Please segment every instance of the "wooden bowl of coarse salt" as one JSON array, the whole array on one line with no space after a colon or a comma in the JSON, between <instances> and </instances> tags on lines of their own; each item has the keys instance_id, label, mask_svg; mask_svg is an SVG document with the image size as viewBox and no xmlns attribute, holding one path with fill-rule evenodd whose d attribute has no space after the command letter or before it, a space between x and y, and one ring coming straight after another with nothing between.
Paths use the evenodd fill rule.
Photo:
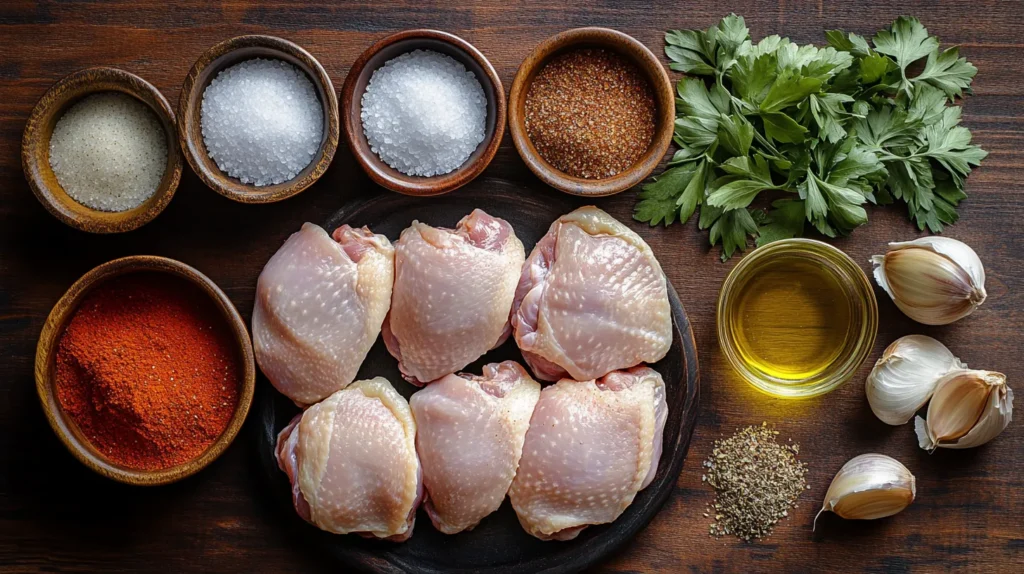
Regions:
<instances>
[{"instance_id":1,"label":"wooden bowl of coarse salt","mask_svg":"<svg viewBox=\"0 0 1024 574\"><path fill-rule=\"evenodd\" d=\"M505 130L506 98L500 78L486 57L472 45L455 35L437 30L419 29L402 31L380 39L359 56L349 71L342 89L342 119L347 140L354 156L371 179L379 185L406 195L431 196L450 192L468 183L481 174L495 156Z\"/></svg>"},{"instance_id":2,"label":"wooden bowl of coarse salt","mask_svg":"<svg viewBox=\"0 0 1024 574\"><path fill-rule=\"evenodd\" d=\"M138 76L116 68L96 67L75 72L61 79L44 94L31 113L23 134L22 163L25 176L34 194L48 211L69 226L92 233L115 233L133 230L154 219L170 202L179 183L182 167L174 113L167 101L156 88Z\"/></svg>"},{"instance_id":3,"label":"wooden bowl of coarse salt","mask_svg":"<svg viewBox=\"0 0 1024 574\"><path fill-rule=\"evenodd\" d=\"M322 65L305 49L285 39L262 35L247 35L233 38L213 46L199 57L183 83L178 106L180 144L186 159L203 182L218 193L241 203L266 203L284 200L308 188L325 173L333 158L339 139L338 101L332 82Z\"/></svg>"}]
</instances>

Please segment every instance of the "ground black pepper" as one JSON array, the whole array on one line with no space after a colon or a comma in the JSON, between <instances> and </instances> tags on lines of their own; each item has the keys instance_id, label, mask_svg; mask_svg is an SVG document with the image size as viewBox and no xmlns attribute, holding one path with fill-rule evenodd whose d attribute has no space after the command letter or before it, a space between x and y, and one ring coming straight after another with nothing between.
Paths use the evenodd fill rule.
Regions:
<instances>
[{"instance_id":1,"label":"ground black pepper","mask_svg":"<svg viewBox=\"0 0 1024 574\"><path fill-rule=\"evenodd\" d=\"M747 426L729 438L716 440L713 451L704 463L706 473L701 479L715 488L715 500L708 512L713 512L713 522L709 528L709 535L717 537L732 534L748 542L769 536L778 520L788 516L788 510L796 506L797 497L807 488L806 481L807 466L796 458L800 446L796 444L779 445L775 440L779 433L763 423L759 426Z\"/></svg>"},{"instance_id":2,"label":"ground black pepper","mask_svg":"<svg viewBox=\"0 0 1024 574\"><path fill-rule=\"evenodd\" d=\"M525 103L525 125L528 136L540 155L557 169L573 176L586 179L599 179L613 176L631 167L648 148L653 138L656 107L651 86L636 65L621 55L602 49L579 49L556 56L541 69L530 86Z\"/></svg>"}]
</instances>

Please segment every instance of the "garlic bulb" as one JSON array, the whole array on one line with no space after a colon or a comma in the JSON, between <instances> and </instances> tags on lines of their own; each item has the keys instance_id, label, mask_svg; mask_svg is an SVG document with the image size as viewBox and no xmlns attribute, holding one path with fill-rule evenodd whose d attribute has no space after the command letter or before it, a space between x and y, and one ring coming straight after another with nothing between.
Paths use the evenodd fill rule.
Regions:
<instances>
[{"instance_id":1,"label":"garlic bulb","mask_svg":"<svg viewBox=\"0 0 1024 574\"><path fill-rule=\"evenodd\" d=\"M913 501L916 495L916 479L904 465L889 456L873 453L858 455L848 461L835 476L827 491L823 505L815 519L815 524L822 512L830 511L846 519L876 519L893 515L903 510Z\"/></svg>"},{"instance_id":2,"label":"garlic bulb","mask_svg":"<svg viewBox=\"0 0 1024 574\"><path fill-rule=\"evenodd\" d=\"M873 412L882 421L891 425L902 425L909 421L920 408L928 401L940 379L952 370L967 368L942 343L930 337L922 335L908 335L893 342L885 351L869 375L865 387L867 398Z\"/></svg>"},{"instance_id":3,"label":"garlic bulb","mask_svg":"<svg viewBox=\"0 0 1024 574\"><path fill-rule=\"evenodd\" d=\"M979 446L993 439L1008 425L1012 418L1013 391L1006 384L1005 374L995 372L975 370L957 370L946 375L937 385L927 412L927 419L915 418L915 428L921 448L931 451L938 447L960 449Z\"/></svg>"},{"instance_id":4,"label":"garlic bulb","mask_svg":"<svg viewBox=\"0 0 1024 574\"><path fill-rule=\"evenodd\" d=\"M912 319L921 323L931 325L949 324L968 315L986 299L984 268L976 253L964 243L947 237L925 237L913 241L889 243L890 250L883 256L878 255L871 257L876 281L891 297L899 309Z\"/></svg>"}]
</instances>

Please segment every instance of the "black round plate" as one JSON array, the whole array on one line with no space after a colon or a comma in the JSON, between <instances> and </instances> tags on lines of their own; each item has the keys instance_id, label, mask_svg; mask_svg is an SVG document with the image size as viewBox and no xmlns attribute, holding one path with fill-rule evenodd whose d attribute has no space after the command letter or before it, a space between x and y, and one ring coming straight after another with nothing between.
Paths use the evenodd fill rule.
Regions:
<instances>
[{"instance_id":1,"label":"black round plate","mask_svg":"<svg viewBox=\"0 0 1024 574\"><path fill-rule=\"evenodd\" d=\"M415 572L420 574L485 573L517 574L530 572L559 573L577 572L598 562L636 534L652 519L671 493L683 464L697 415L699 374L696 352L689 320L671 284L669 290L674 326L673 344L667 356L653 366L666 381L669 414L664 434L664 448L655 479L614 523L586 528L575 541L541 541L528 535L520 526L508 500L472 531L447 536L434 529L424 511L419 511L413 537L402 544L326 533L302 521L291 506L291 492L286 476L278 468L273 452L277 434L299 410L260 376L256 413L259 456L271 496L284 511L291 525L346 567L382 573ZM478 207L511 223L528 253L555 219L583 204L579 200L549 191L530 190L494 180L440 197L418 198L389 193L347 204L325 223L328 233L341 224L364 225L394 241L414 219L437 226L454 227L460 219ZM417 389L401 380L396 363L379 339L362 365L357 378L385 377L407 398ZM484 364L509 359L523 361L511 337L507 343L492 351L464 370L479 373Z\"/></svg>"}]
</instances>

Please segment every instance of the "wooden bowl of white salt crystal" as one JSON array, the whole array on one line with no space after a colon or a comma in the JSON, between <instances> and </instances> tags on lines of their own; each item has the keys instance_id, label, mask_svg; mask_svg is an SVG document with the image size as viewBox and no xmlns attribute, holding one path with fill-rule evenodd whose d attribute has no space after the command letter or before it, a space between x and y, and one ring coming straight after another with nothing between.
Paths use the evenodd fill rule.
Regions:
<instances>
[{"instance_id":1,"label":"wooden bowl of white salt crystal","mask_svg":"<svg viewBox=\"0 0 1024 574\"><path fill-rule=\"evenodd\" d=\"M380 39L365 51L351 67L342 89L342 120L349 147L364 171L377 184L406 195L431 196L449 192L465 185L481 174L494 157L500 145L506 123L506 96L499 76L485 56L472 45L455 35L437 30L419 29L402 31Z\"/></svg>"},{"instance_id":2,"label":"wooden bowl of white salt crystal","mask_svg":"<svg viewBox=\"0 0 1024 574\"><path fill-rule=\"evenodd\" d=\"M182 160L176 135L175 115L167 101L156 88L138 76L116 68L96 67L75 72L61 79L44 94L33 110L24 130L22 144L22 161L25 177L35 195L48 211L69 226L92 233L118 233L135 229L154 219L171 201L180 180Z\"/></svg>"},{"instance_id":3,"label":"wooden bowl of white salt crystal","mask_svg":"<svg viewBox=\"0 0 1024 574\"><path fill-rule=\"evenodd\" d=\"M221 195L242 203L268 203L284 200L308 188L325 173L333 158L339 139L338 101L333 85L325 69L311 54L297 44L281 38L263 35L246 35L229 39L210 48L199 57L183 83L178 106L180 145L189 164L206 185Z\"/></svg>"}]
</instances>

